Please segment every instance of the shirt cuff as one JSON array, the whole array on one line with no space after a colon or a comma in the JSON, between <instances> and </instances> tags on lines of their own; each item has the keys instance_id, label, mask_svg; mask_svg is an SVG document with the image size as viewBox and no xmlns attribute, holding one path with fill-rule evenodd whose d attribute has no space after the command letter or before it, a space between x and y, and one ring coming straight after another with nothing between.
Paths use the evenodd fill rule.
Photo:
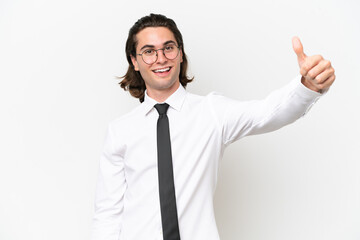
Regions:
<instances>
[{"instance_id":1,"label":"shirt cuff","mask_svg":"<svg viewBox=\"0 0 360 240\"><path fill-rule=\"evenodd\" d=\"M307 114L308 112L317 101L324 95L328 92L328 89L325 90L321 93L314 91L306 87L301 81L302 76L300 75L298 75L293 81L293 83L295 86L296 91L295 89L297 95L304 99L306 101L311 102L306 110L303 115L303 116Z\"/></svg>"},{"instance_id":2,"label":"shirt cuff","mask_svg":"<svg viewBox=\"0 0 360 240\"><path fill-rule=\"evenodd\" d=\"M298 83L301 87L299 88L303 89L301 91L305 93L303 94L307 94L307 92L309 96L311 95L315 97L318 96L322 96L325 92L326 94L327 90L325 90L320 93L316 91L310 89L304 85L301 81L302 76L300 75L299 75L295 78Z\"/></svg>"}]
</instances>

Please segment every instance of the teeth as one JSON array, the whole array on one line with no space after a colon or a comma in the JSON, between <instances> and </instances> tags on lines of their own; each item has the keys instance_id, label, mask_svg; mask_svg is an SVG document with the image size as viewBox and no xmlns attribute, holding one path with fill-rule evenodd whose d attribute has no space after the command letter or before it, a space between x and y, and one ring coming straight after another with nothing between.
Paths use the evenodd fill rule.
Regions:
<instances>
[{"instance_id":1,"label":"teeth","mask_svg":"<svg viewBox=\"0 0 360 240\"><path fill-rule=\"evenodd\" d=\"M163 72L171 70L170 69L170 67L167 68L154 70L154 72Z\"/></svg>"}]
</instances>

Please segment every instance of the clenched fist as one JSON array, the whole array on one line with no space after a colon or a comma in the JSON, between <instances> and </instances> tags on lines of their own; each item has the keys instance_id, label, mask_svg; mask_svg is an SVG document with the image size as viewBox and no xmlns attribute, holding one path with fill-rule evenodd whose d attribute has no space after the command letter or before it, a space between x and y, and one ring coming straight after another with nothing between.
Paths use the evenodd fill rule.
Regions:
<instances>
[{"instance_id":1,"label":"clenched fist","mask_svg":"<svg viewBox=\"0 0 360 240\"><path fill-rule=\"evenodd\" d=\"M320 93L327 89L331 86L335 79L334 69L332 66L330 61L325 59L321 55L307 56L305 55L301 41L298 37L293 37L292 42L293 48L297 56L300 69L300 73L302 77L301 81L305 86L314 91L320 92Z\"/></svg>"}]
</instances>

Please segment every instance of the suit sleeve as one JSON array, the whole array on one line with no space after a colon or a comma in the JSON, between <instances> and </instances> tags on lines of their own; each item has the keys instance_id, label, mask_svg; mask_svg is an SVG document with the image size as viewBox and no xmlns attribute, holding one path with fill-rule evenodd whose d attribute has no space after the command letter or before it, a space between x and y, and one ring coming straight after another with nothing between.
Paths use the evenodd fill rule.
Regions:
<instances>
[{"instance_id":1,"label":"suit sleeve","mask_svg":"<svg viewBox=\"0 0 360 240\"><path fill-rule=\"evenodd\" d=\"M109 124L107 132L103 146L103 150L100 158L99 165L96 189L94 205L94 214L92 223L91 240L117 240L121 231L123 218L124 198L125 191L127 186L126 183L124 168L124 154L125 150L124 146L117 144L117 147L114 147L114 134L111 128L111 124Z\"/></svg>"},{"instance_id":2,"label":"suit sleeve","mask_svg":"<svg viewBox=\"0 0 360 240\"><path fill-rule=\"evenodd\" d=\"M302 117L308 112L313 105L323 94L311 90L305 87L300 80L302 76L298 76L285 86L269 94L265 99L249 101L240 101L228 98L216 93L210 93L208 96L216 117L219 121L222 133L222 141L225 146L246 136L265 133L273 131L293 122Z\"/></svg>"}]
</instances>

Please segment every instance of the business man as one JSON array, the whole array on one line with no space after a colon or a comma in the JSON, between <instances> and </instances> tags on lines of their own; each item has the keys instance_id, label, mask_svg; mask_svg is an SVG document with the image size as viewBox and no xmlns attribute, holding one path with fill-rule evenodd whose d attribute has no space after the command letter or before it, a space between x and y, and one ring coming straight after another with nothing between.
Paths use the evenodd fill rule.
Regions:
<instances>
[{"instance_id":1,"label":"business man","mask_svg":"<svg viewBox=\"0 0 360 240\"><path fill-rule=\"evenodd\" d=\"M110 122L100 160L92 234L92 240L220 240L214 216L213 200L217 179L218 165L226 146L242 137L276 130L304 116L321 95L329 89L335 79L334 70L330 62L319 55L306 57L299 39L293 37L293 46L300 68L300 75L281 88L273 92L266 99L245 102L234 100L213 92L205 96L201 96L190 93L185 90L186 85L193 80L186 75L187 61L182 36L174 21L162 15L151 14L138 20L130 30L126 45L126 52L129 68L120 84L142 103L130 112Z\"/></svg>"}]
</instances>

